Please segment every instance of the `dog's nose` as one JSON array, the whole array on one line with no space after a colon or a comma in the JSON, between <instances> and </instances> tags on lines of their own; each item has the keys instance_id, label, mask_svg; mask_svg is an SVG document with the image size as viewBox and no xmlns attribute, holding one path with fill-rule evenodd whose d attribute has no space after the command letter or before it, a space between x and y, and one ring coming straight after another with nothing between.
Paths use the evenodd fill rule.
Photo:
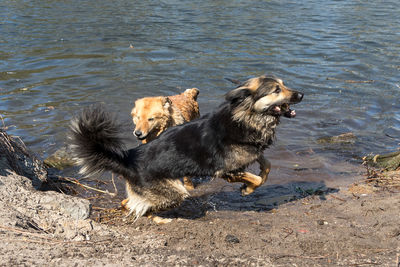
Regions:
<instances>
[{"instance_id":1,"label":"dog's nose","mask_svg":"<svg viewBox=\"0 0 400 267\"><path fill-rule=\"evenodd\" d=\"M297 95L298 100L301 101L303 98L304 94L300 92L298 92Z\"/></svg>"},{"instance_id":2,"label":"dog's nose","mask_svg":"<svg viewBox=\"0 0 400 267\"><path fill-rule=\"evenodd\" d=\"M293 94L292 99L292 100L295 104L296 103L300 102L303 98L304 94L300 92L297 92L297 91Z\"/></svg>"},{"instance_id":3,"label":"dog's nose","mask_svg":"<svg viewBox=\"0 0 400 267\"><path fill-rule=\"evenodd\" d=\"M135 131L134 130L134 134L136 137L140 137L142 134L143 133L139 130Z\"/></svg>"}]
</instances>

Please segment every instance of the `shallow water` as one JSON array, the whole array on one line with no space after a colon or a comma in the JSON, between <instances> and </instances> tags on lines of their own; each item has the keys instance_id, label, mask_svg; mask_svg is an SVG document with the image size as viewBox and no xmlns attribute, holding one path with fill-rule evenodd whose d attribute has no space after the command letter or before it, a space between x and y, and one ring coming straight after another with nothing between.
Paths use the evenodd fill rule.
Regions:
<instances>
[{"instance_id":1,"label":"shallow water","mask_svg":"<svg viewBox=\"0 0 400 267\"><path fill-rule=\"evenodd\" d=\"M223 77L235 78L242 80L265 73L272 73L282 78L288 86L305 93L304 101L295 107L298 115L295 119L283 119L274 146L266 152L274 167L271 177L272 183L283 183L294 180L310 181L331 180L353 176L359 171L359 157L372 152L382 153L394 150L398 147L400 132L399 98L400 84L400 6L397 1L358 1L354 0L336 1L204 1L197 3L190 1L67 1L6 1L0 1L0 112L10 134L20 136L30 148L44 159L63 145L70 118L83 107L96 102L106 103L109 109L117 112L128 125L125 131L132 147L138 144L131 135L130 110L136 98L151 95L167 95L181 92L184 88L195 87L200 89L199 101L202 114L209 112L223 100L223 95L234 86ZM318 138L340 134L351 132L358 138L352 144L319 144Z\"/></svg>"}]
</instances>

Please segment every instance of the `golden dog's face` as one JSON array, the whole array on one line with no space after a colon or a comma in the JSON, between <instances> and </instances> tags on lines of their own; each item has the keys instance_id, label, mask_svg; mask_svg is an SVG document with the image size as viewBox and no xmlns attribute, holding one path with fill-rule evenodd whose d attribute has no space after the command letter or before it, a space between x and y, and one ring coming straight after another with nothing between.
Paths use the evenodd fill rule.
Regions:
<instances>
[{"instance_id":1,"label":"golden dog's face","mask_svg":"<svg viewBox=\"0 0 400 267\"><path fill-rule=\"evenodd\" d=\"M135 105L131 112L132 119L135 125L135 129L133 133L139 140L143 140L150 134L157 131L165 122L166 114L168 114L171 103L167 97L145 97L147 98L142 98L135 101Z\"/></svg>"},{"instance_id":2,"label":"golden dog's face","mask_svg":"<svg viewBox=\"0 0 400 267\"><path fill-rule=\"evenodd\" d=\"M291 110L289 105L299 103L303 97L303 93L291 89L285 86L282 80L274 76L264 76L253 78L248 80L237 88L233 90L226 95L226 99L234 106L243 106L253 112L267 114L277 116L283 115L287 117L294 117L296 114L294 110Z\"/></svg>"}]
</instances>

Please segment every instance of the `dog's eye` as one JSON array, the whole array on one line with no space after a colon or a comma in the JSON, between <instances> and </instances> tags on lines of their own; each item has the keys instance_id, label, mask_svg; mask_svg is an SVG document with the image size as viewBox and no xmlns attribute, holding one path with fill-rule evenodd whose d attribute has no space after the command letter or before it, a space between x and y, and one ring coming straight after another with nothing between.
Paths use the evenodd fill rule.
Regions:
<instances>
[{"instance_id":1,"label":"dog's eye","mask_svg":"<svg viewBox=\"0 0 400 267\"><path fill-rule=\"evenodd\" d=\"M281 92L281 89L278 85L273 93L276 93L277 94Z\"/></svg>"},{"instance_id":2,"label":"dog's eye","mask_svg":"<svg viewBox=\"0 0 400 267\"><path fill-rule=\"evenodd\" d=\"M153 121L155 119L153 118L149 118L148 121Z\"/></svg>"}]
</instances>

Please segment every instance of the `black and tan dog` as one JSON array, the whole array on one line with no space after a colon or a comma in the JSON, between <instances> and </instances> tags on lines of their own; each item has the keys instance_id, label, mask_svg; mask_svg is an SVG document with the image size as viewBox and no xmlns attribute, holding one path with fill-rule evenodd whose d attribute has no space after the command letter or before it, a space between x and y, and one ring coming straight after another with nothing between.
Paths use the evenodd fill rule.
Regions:
<instances>
[{"instance_id":1,"label":"black and tan dog","mask_svg":"<svg viewBox=\"0 0 400 267\"><path fill-rule=\"evenodd\" d=\"M114 117L99 106L85 109L80 116L71 121L71 140L76 158L81 166L81 172L87 175L110 170L125 177L128 198L127 207L136 218L179 205L189 194L179 179L184 176L196 177L211 176L222 178L230 182L243 182L242 195L250 194L267 180L271 164L263 157L263 152L273 141L276 127L279 123L281 115L293 118L296 114L288 105L300 102L304 94L287 88L281 80L273 76L262 76L250 79L225 95L225 100L215 111L200 118L182 125L169 128L153 141L127 151L119 134L120 128ZM259 161L261 171L258 176L245 171L247 165Z\"/></svg>"}]
</instances>

